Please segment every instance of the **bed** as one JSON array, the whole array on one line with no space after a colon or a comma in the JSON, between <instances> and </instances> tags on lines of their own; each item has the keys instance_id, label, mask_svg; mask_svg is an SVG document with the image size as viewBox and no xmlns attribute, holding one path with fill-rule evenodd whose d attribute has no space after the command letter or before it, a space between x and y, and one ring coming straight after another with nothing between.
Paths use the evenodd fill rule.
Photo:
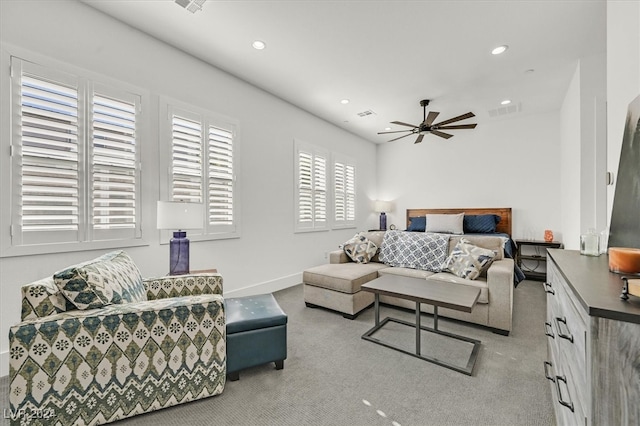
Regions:
<instances>
[{"instance_id":1,"label":"bed","mask_svg":"<svg viewBox=\"0 0 640 426\"><path fill-rule=\"evenodd\" d=\"M505 252L505 256L514 259L517 246L511 237L512 233L512 208L439 208L437 209L406 209L406 226L409 230L412 218L424 217L428 214L455 214L464 213L465 215L487 215L491 214L499 216L500 219L495 228L495 232L489 233L492 235L502 236L506 238L504 248ZM514 264L514 287L525 278L524 274L517 265ZM473 235L488 235L486 234L481 234L473 233Z\"/></svg>"}]
</instances>

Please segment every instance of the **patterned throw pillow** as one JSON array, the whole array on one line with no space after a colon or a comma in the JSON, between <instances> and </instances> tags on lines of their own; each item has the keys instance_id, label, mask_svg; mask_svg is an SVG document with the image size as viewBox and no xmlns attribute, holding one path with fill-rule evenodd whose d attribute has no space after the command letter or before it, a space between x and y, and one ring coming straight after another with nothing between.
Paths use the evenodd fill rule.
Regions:
<instances>
[{"instance_id":1,"label":"patterned throw pillow","mask_svg":"<svg viewBox=\"0 0 640 426\"><path fill-rule=\"evenodd\" d=\"M479 277L482 272L488 268L493 261L496 255L494 251L476 246L470 243L465 238L461 238L460 242L458 242L447 259L445 268L444 269L462 278L473 280Z\"/></svg>"},{"instance_id":2,"label":"patterned throw pillow","mask_svg":"<svg viewBox=\"0 0 640 426\"><path fill-rule=\"evenodd\" d=\"M376 254L378 250L378 246L360 233L358 233L352 238L340 246L353 261L357 263L368 263Z\"/></svg>"},{"instance_id":3,"label":"patterned throw pillow","mask_svg":"<svg viewBox=\"0 0 640 426\"><path fill-rule=\"evenodd\" d=\"M107 305L141 301L147 300L140 272L128 254L123 251L114 251L92 260L75 265L54 274L54 280L56 285L68 300L81 310L100 308Z\"/></svg>"},{"instance_id":4,"label":"patterned throw pillow","mask_svg":"<svg viewBox=\"0 0 640 426\"><path fill-rule=\"evenodd\" d=\"M380 260L390 266L424 270L436 272L440 272L447 257L449 236L440 234L408 232L402 231L387 231L382 244L380 256Z\"/></svg>"}]
</instances>

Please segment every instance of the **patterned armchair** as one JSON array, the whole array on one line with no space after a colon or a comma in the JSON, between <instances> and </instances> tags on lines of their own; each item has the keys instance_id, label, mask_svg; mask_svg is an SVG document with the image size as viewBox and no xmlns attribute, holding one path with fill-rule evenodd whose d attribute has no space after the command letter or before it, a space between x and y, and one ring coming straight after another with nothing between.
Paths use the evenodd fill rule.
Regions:
<instances>
[{"instance_id":1,"label":"patterned armchair","mask_svg":"<svg viewBox=\"0 0 640 426\"><path fill-rule=\"evenodd\" d=\"M226 347L224 302L222 295L222 277L218 274L201 274L137 280L137 269L125 252L113 252L92 261L69 268L53 276L22 287L22 322L10 328L10 404L11 424L48 425L91 425L102 424L221 393L224 389L226 373Z\"/></svg>"}]
</instances>

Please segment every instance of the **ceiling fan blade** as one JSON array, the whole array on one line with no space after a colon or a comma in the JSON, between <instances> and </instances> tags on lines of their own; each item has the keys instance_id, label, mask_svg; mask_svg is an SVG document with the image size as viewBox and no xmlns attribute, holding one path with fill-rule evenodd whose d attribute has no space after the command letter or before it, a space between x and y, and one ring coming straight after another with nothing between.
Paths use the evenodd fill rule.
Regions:
<instances>
[{"instance_id":1,"label":"ceiling fan blade","mask_svg":"<svg viewBox=\"0 0 640 426\"><path fill-rule=\"evenodd\" d=\"M411 124L406 123L397 121L392 121L391 124L401 125L411 127L412 127L416 128L420 126L418 126Z\"/></svg>"},{"instance_id":2,"label":"ceiling fan blade","mask_svg":"<svg viewBox=\"0 0 640 426\"><path fill-rule=\"evenodd\" d=\"M386 142L390 142L395 141L402 138L409 136L413 134L413 131L412 133L398 137L399 138L392 139Z\"/></svg>"},{"instance_id":3,"label":"ceiling fan blade","mask_svg":"<svg viewBox=\"0 0 640 426\"><path fill-rule=\"evenodd\" d=\"M424 137L424 134L419 134L419 135L415 142L414 142L415 144L420 143L421 143Z\"/></svg>"},{"instance_id":4,"label":"ceiling fan blade","mask_svg":"<svg viewBox=\"0 0 640 426\"><path fill-rule=\"evenodd\" d=\"M441 122L434 125L435 126L439 126L444 125L469 118L473 117L476 115L471 112L464 114Z\"/></svg>"},{"instance_id":5,"label":"ceiling fan blade","mask_svg":"<svg viewBox=\"0 0 640 426\"><path fill-rule=\"evenodd\" d=\"M453 135L447 133L441 132L437 130L431 130L431 133L440 137L447 139L451 138Z\"/></svg>"},{"instance_id":6,"label":"ceiling fan blade","mask_svg":"<svg viewBox=\"0 0 640 426\"><path fill-rule=\"evenodd\" d=\"M429 112L427 117L424 123L426 126L430 126L434 121L440 113L438 112L432 111L430 112Z\"/></svg>"},{"instance_id":7,"label":"ceiling fan blade","mask_svg":"<svg viewBox=\"0 0 640 426\"><path fill-rule=\"evenodd\" d=\"M408 132L413 132L413 130L400 130L398 131L391 131L379 132L376 134L387 134L391 133Z\"/></svg>"},{"instance_id":8,"label":"ceiling fan blade","mask_svg":"<svg viewBox=\"0 0 640 426\"><path fill-rule=\"evenodd\" d=\"M475 123L473 124L454 125L448 126L437 126L437 129L472 129L476 127L478 125Z\"/></svg>"}]
</instances>

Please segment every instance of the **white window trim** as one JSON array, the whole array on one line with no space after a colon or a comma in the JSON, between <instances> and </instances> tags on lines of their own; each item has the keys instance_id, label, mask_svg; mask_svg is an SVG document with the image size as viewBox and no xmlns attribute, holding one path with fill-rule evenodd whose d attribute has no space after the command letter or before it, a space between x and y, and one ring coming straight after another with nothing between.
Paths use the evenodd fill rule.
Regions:
<instances>
[{"instance_id":1,"label":"white window trim","mask_svg":"<svg viewBox=\"0 0 640 426\"><path fill-rule=\"evenodd\" d=\"M2 44L0 48L0 63L4 64L0 76L0 86L8 96L4 96L0 102L0 127L2 128L0 149L0 196L6 200L14 200L14 202L1 203L0 212L0 258L40 254L110 249L148 245L142 222L145 202L143 191L139 192L139 206L136 238L130 238L89 241L84 238L80 241L57 242L15 245L12 236L13 204L19 195L12 186L14 181L12 162L19 153L13 136L19 123L14 121L15 109L21 106L13 104L13 80L11 74L11 57L21 58L24 62L37 64L53 73L64 73L73 75L84 81L89 81L96 85L105 86L139 96L141 111L147 111L149 96L148 91L112 78L58 61L49 57L23 49ZM141 115L138 136L140 140L148 137L148 118ZM137 185L143 185L143 174L139 171ZM140 152L137 163L141 164L144 155L140 146Z\"/></svg>"},{"instance_id":2,"label":"white window trim","mask_svg":"<svg viewBox=\"0 0 640 426\"><path fill-rule=\"evenodd\" d=\"M356 228L356 224L358 211L357 194L357 173L358 168L356 163L352 158L338 154L332 154L331 173L332 178L331 182L333 211L332 220L332 229L345 229ZM353 203L354 215L353 219L338 220L336 217L336 212L338 211L337 198L339 195L336 190L336 180L337 182L336 167L337 164L342 164L346 167L353 167L354 171L354 182Z\"/></svg>"},{"instance_id":3,"label":"white window trim","mask_svg":"<svg viewBox=\"0 0 640 426\"><path fill-rule=\"evenodd\" d=\"M233 134L232 150L233 154L233 225L207 226L203 223L203 228L196 230L187 230L187 236L190 241L206 241L237 238L241 238L241 211L240 134L240 125L238 120L217 113L164 96L159 98L160 154L160 200L165 201L172 200L172 117L174 113L193 120L200 120L207 124L202 131L210 125L231 130ZM168 244L171 237L171 232L163 229L160 233L160 244ZM207 160L207 153L203 157L203 166L207 167ZM207 214L205 209L205 219Z\"/></svg>"},{"instance_id":4,"label":"white window trim","mask_svg":"<svg viewBox=\"0 0 640 426\"><path fill-rule=\"evenodd\" d=\"M328 151L319 147L298 139L294 139L294 232L299 233L305 232L328 231L330 228L330 218L332 214L331 204L332 196L329 175L331 165L330 160L330 155ZM316 185L315 181L316 177L315 171L312 171L312 197L311 206L313 219L309 222L302 223L300 220L300 199L301 195L300 186L300 158L301 152L312 156L312 164L315 164L316 158L324 158L325 162L324 179L323 185L325 189L324 193L325 203L324 202L325 217L325 221L315 221L316 214L315 210L316 196Z\"/></svg>"}]
</instances>

